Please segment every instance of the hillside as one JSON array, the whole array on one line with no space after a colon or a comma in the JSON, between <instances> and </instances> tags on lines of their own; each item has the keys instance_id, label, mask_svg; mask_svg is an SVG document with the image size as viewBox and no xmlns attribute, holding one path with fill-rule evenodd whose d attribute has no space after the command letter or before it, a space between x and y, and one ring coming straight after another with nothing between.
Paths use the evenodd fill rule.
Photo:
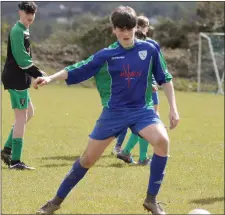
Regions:
<instances>
[{"instance_id":1,"label":"hillside","mask_svg":"<svg viewBox=\"0 0 225 215\"><path fill-rule=\"evenodd\" d=\"M112 30L110 25L107 11L109 11L119 3L117 2L60 2L37 2L39 6L39 17L31 28L31 33L33 42L33 53L34 59L39 66L51 73L61 69L65 66L77 62L86 58L100 49L106 47L116 39L112 34ZM198 38L199 32L224 32L224 2L206 2L179 4L164 3L160 4L148 2L137 5L137 10L147 11L143 7L154 5L150 11L155 8L154 13L161 15L156 19L150 18L151 22L155 29L153 39L159 42L164 54L170 72L176 77L196 81L196 77L198 53ZM204 59L207 64L203 65L207 68L208 78L215 77L207 44L205 44L205 51L206 55ZM59 7L63 10L73 12L67 18L72 21L68 23L57 23L56 20L64 14L59 12ZM11 5L16 2L4 2L3 18L6 19L11 12L7 9ZM224 64L220 54L218 66L221 73L224 69ZM182 19L177 16L182 10L186 11L183 15ZM162 17L166 5L168 9L167 13L170 18L165 16L166 12ZM3 42L6 37L7 29L3 33ZM135 2L127 2L127 4L135 5ZM224 41L219 45L224 48ZM187 8L193 9L187 13ZM4 63L4 49L2 59ZM176 11L179 11L176 16L174 15ZM43 23L42 19L47 21ZM84 11L89 12L83 14ZM186 5L186 10L183 9ZM185 15L189 14L188 18Z\"/></svg>"}]
</instances>

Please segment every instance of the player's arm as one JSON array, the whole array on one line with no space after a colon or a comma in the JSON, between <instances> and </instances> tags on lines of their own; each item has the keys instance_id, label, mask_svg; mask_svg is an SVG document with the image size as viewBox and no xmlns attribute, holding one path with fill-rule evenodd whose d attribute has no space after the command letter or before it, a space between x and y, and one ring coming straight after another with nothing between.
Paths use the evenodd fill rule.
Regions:
<instances>
[{"instance_id":1,"label":"player's arm","mask_svg":"<svg viewBox=\"0 0 225 215\"><path fill-rule=\"evenodd\" d=\"M62 70L50 76L46 77L40 77L35 80L33 85L35 89L38 89L38 85L42 86L54 81L59 80L65 80L68 85L75 84L79 83L88 79L92 77L98 73L100 69L104 64L106 60L105 59L104 54L103 56L102 51L100 51L93 55L87 59L82 61L66 67Z\"/></svg>"},{"instance_id":2,"label":"player's arm","mask_svg":"<svg viewBox=\"0 0 225 215\"><path fill-rule=\"evenodd\" d=\"M174 89L172 79L171 81L166 83L162 84L162 87L166 96L167 97L170 108L171 111L176 112L177 112L177 107L176 102Z\"/></svg>"},{"instance_id":3,"label":"player's arm","mask_svg":"<svg viewBox=\"0 0 225 215\"><path fill-rule=\"evenodd\" d=\"M106 57L104 53L104 49L91 56L87 59L69 66L64 69L67 70L68 74L68 79L67 77L66 82L68 85L75 84L82 82L96 75L99 71L106 61Z\"/></svg>"},{"instance_id":4,"label":"player's arm","mask_svg":"<svg viewBox=\"0 0 225 215\"><path fill-rule=\"evenodd\" d=\"M151 42L156 48L159 53L160 58L161 62L164 66L165 67L167 67L166 61L160 47L159 43L154 40L150 40Z\"/></svg>"},{"instance_id":5,"label":"player's arm","mask_svg":"<svg viewBox=\"0 0 225 215\"><path fill-rule=\"evenodd\" d=\"M174 90L172 79L172 75L170 74L165 66L161 61L159 52L155 49L154 52L152 62L152 71L155 78L158 84L162 86L163 89L168 100L168 101L170 108L169 119L170 117L170 128L172 129L176 127L179 121L179 114L178 114L176 102Z\"/></svg>"},{"instance_id":6,"label":"player's arm","mask_svg":"<svg viewBox=\"0 0 225 215\"><path fill-rule=\"evenodd\" d=\"M33 64L33 62L31 56L27 52L24 45L24 37L23 32L17 29L12 29L10 33L10 42L12 53L16 62L21 69L23 69L23 71L28 73L28 74L34 78L36 78L40 76L43 76L43 74L39 68Z\"/></svg>"}]
</instances>

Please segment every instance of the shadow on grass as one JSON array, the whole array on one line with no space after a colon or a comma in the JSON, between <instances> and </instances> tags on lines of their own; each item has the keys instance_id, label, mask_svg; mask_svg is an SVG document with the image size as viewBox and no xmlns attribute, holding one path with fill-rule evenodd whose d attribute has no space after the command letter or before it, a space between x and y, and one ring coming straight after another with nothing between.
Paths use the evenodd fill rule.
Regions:
<instances>
[{"instance_id":1,"label":"shadow on grass","mask_svg":"<svg viewBox=\"0 0 225 215\"><path fill-rule=\"evenodd\" d=\"M68 155L70 156L66 155L68 156L64 155L66 156L59 156L45 157L39 158L42 160L60 160L69 161L73 161L77 160L80 156L75 155L77 156L72 156Z\"/></svg>"},{"instance_id":2,"label":"shadow on grass","mask_svg":"<svg viewBox=\"0 0 225 215\"><path fill-rule=\"evenodd\" d=\"M137 167L137 165L133 165L124 163L125 164L121 163L122 164L118 163L114 163L116 164L108 164L110 165L104 164L97 164L92 167L95 168L93 167L108 168L122 168L133 167Z\"/></svg>"},{"instance_id":3,"label":"shadow on grass","mask_svg":"<svg viewBox=\"0 0 225 215\"><path fill-rule=\"evenodd\" d=\"M65 164L51 164L41 165L41 167L49 168L62 167L67 166L72 167L72 164L67 164L63 163Z\"/></svg>"},{"instance_id":4,"label":"shadow on grass","mask_svg":"<svg viewBox=\"0 0 225 215\"><path fill-rule=\"evenodd\" d=\"M81 156L75 155L76 156L65 155L61 155L63 156L59 156L43 157L38 159L45 160L53 160L68 161L72 161L71 163L53 164L45 164L40 167L43 167L49 168L62 167L67 166L72 167L73 163L76 160ZM112 164L104 164L104 160L102 163L101 160L103 160L106 158L112 158L116 160L114 161L118 161L115 155L108 154L106 155L101 156L100 161L92 167L108 168L112 168L112 167L116 168L133 167L137 167L137 165L133 164L128 164L121 161L121 163L116 163L116 162Z\"/></svg>"},{"instance_id":5,"label":"shadow on grass","mask_svg":"<svg viewBox=\"0 0 225 215\"><path fill-rule=\"evenodd\" d=\"M45 160L62 160L69 161L73 161L77 160L80 156L81 155L73 155L75 156L71 155L61 155L63 156L59 156L43 157L38 159ZM112 158L116 156L112 155L108 154L110 155L102 155L100 159L103 158Z\"/></svg>"},{"instance_id":6,"label":"shadow on grass","mask_svg":"<svg viewBox=\"0 0 225 215\"><path fill-rule=\"evenodd\" d=\"M3 166L2 165L2 169L9 169L9 167Z\"/></svg>"},{"instance_id":7,"label":"shadow on grass","mask_svg":"<svg viewBox=\"0 0 225 215\"><path fill-rule=\"evenodd\" d=\"M189 202L197 204L204 204L202 205L208 204L212 204L216 202L219 202L224 201L224 197L209 197L211 198L199 199L192 200Z\"/></svg>"}]
</instances>

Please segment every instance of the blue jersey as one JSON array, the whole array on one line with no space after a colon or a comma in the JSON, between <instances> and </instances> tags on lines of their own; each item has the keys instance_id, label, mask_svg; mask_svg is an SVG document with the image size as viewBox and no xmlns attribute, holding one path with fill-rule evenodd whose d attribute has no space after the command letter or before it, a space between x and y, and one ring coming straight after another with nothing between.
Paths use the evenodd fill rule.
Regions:
<instances>
[{"instance_id":1,"label":"blue jersey","mask_svg":"<svg viewBox=\"0 0 225 215\"><path fill-rule=\"evenodd\" d=\"M122 47L120 43L116 42L109 47L101 50L87 59L85 60L65 68L68 72L68 78L66 81L68 85L79 83L94 76L96 81L96 85L101 98L103 107L106 107L111 109L144 108L153 108L152 95L152 75L154 75L156 81L159 85L168 82L172 79L172 76L163 65L160 58L160 54L155 46L145 41L135 40L134 46L128 49Z\"/></svg>"},{"instance_id":2,"label":"blue jersey","mask_svg":"<svg viewBox=\"0 0 225 215\"><path fill-rule=\"evenodd\" d=\"M150 43L151 44L153 44L156 48L160 55L160 60L163 65L164 69L165 68L167 67L166 62L160 48L159 44L154 40L147 37L146 41ZM152 77L153 79L153 83L155 86L156 82L154 78L154 76Z\"/></svg>"},{"instance_id":3,"label":"blue jersey","mask_svg":"<svg viewBox=\"0 0 225 215\"><path fill-rule=\"evenodd\" d=\"M154 45L159 53L160 52L161 52L159 44L154 40L147 37L146 40L148 42Z\"/></svg>"}]
</instances>

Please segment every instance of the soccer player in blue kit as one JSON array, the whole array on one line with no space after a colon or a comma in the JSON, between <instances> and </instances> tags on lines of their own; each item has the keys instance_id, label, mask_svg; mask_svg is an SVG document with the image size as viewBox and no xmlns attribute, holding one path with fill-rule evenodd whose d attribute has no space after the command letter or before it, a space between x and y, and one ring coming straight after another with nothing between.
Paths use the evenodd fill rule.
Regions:
<instances>
[{"instance_id":1,"label":"soccer player in blue kit","mask_svg":"<svg viewBox=\"0 0 225 215\"><path fill-rule=\"evenodd\" d=\"M84 177L87 172L101 156L106 148L119 133L128 126L134 134L138 134L152 144L154 152L150 166L150 173L149 184L147 190L147 195L143 203L143 207L154 214L165 214L163 209L156 200L163 178L168 156L169 148L169 138L166 129L154 110L151 102L152 90L152 73L157 82L164 89L170 108L169 114L170 126L171 130L176 127L179 120L171 74L162 67L158 51L154 46L147 42L135 39L135 33L137 20L135 11L131 7L125 6L118 6L110 16L114 34L117 36L118 41L106 48L99 51L87 59L73 65L69 66L58 72L50 76L37 78L34 82L34 88L45 85L53 81L60 80L65 80L68 85L79 83L94 76L103 107L102 112L90 136L87 147L79 159L77 159L59 187L55 197L49 201L37 211L37 214L52 214L59 209L61 204L70 192L79 182Z\"/></svg>"},{"instance_id":2,"label":"soccer player in blue kit","mask_svg":"<svg viewBox=\"0 0 225 215\"><path fill-rule=\"evenodd\" d=\"M132 157L131 152L135 145L139 142L140 153L139 154L139 159L138 164L141 165L148 165L151 160L147 155L149 143L144 139L132 133L131 134L127 143L123 149L121 149L121 146L123 142L120 140L124 140L126 133L127 129L124 129L119 135L117 139L118 140L113 152L118 156L116 157L120 159L127 163L135 163L135 162ZM135 33L136 38L146 41L150 43L155 46L159 53L160 54L161 64L163 64L164 70L165 70L167 66L162 52L158 43L147 36L148 33L150 29L150 26L149 19L145 16L142 15L137 17L137 29ZM152 85L153 89L152 94L152 98L154 106L155 111L159 116L159 101L158 96L157 89L154 77L153 78ZM153 30L151 30L151 34L153 34Z\"/></svg>"}]
</instances>

